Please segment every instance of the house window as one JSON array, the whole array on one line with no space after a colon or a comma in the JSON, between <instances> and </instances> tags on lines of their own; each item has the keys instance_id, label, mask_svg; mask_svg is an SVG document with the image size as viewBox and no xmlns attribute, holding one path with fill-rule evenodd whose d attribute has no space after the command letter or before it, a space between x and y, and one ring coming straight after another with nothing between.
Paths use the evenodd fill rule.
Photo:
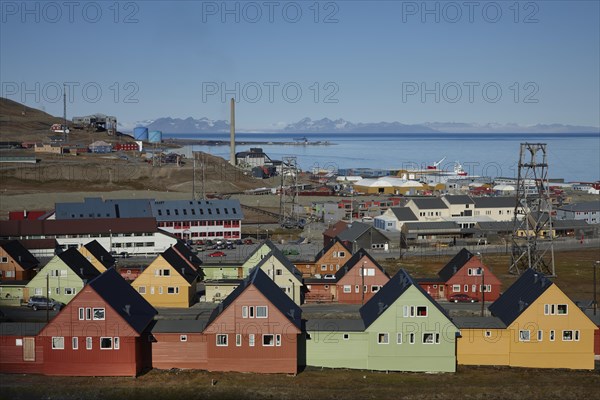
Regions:
<instances>
[{"instance_id":1,"label":"house window","mask_svg":"<svg viewBox=\"0 0 600 400\"><path fill-rule=\"evenodd\" d=\"M554 341L555 339L555 331L553 330L551 330L549 336L550 341Z\"/></svg>"},{"instance_id":2,"label":"house window","mask_svg":"<svg viewBox=\"0 0 600 400\"><path fill-rule=\"evenodd\" d=\"M216 337L216 345L219 346L228 346L228 335L226 334L217 334Z\"/></svg>"},{"instance_id":3,"label":"house window","mask_svg":"<svg viewBox=\"0 0 600 400\"><path fill-rule=\"evenodd\" d=\"M183 342L187 342L188 338L187 335L180 335L180 341Z\"/></svg>"},{"instance_id":4,"label":"house window","mask_svg":"<svg viewBox=\"0 0 600 400\"><path fill-rule=\"evenodd\" d=\"M378 292L380 288L378 285L372 285L371 288L371 292L374 293Z\"/></svg>"},{"instance_id":5,"label":"house window","mask_svg":"<svg viewBox=\"0 0 600 400\"><path fill-rule=\"evenodd\" d=\"M64 349L64 337L52 337L52 349Z\"/></svg>"},{"instance_id":6,"label":"house window","mask_svg":"<svg viewBox=\"0 0 600 400\"><path fill-rule=\"evenodd\" d=\"M143 294L142 295L146 294L146 287L144 286L140 286L138 289L139 294Z\"/></svg>"},{"instance_id":7,"label":"house window","mask_svg":"<svg viewBox=\"0 0 600 400\"><path fill-rule=\"evenodd\" d=\"M92 312L91 308L87 307L89 308L86 308L86 320L91 320L92 318Z\"/></svg>"},{"instance_id":8,"label":"house window","mask_svg":"<svg viewBox=\"0 0 600 400\"><path fill-rule=\"evenodd\" d=\"M172 272L168 269L158 269L156 270L155 271L155 276L170 276L170 272Z\"/></svg>"},{"instance_id":9,"label":"house window","mask_svg":"<svg viewBox=\"0 0 600 400\"><path fill-rule=\"evenodd\" d=\"M42 295L42 288L36 288L35 287L34 294L40 296L38 295Z\"/></svg>"},{"instance_id":10,"label":"house window","mask_svg":"<svg viewBox=\"0 0 600 400\"><path fill-rule=\"evenodd\" d=\"M6 257L0 257L0 263L8 263L8 258Z\"/></svg>"},{"instance_id":11,"label":"house window","mask_svg":"<svg viewBox=\"0 0 600 400\"><path fill-rule=\"evenodd\" d=\"M327 269L327 265L321 265L321 271L326 271Z\"/></svg>"},{"instance_id":12,"label":"house window","mask_svg":"<svg viewBox=\"0 0 600 400\"><path fill-rule=\"evenodd\" d=\"M558 304L557 307L557 314L560 315L566 315L568 310L567 308L567 304Z\"/></svg>"},{"instance_id":13,"label":"house window","mask_svg":"<svg viewBox=\"0 0 600 400\"><path fill-rule=\"evenodd\" d=\"M238 347L242 345L242 335L240 334L236 334L236 346L238 346Z\"/></svg>"},{"instance_id":14,"label":"house window","mask_svg":"<svg viewBox=\"0 0 600 400\"><path fill-rule=\"evenodd\" d=\"M491 331L485 331L485 337L487 338L491 337Z\"/></svg>"},{"instance_id":15,"label":"house window","mask_svg":"<svg viewBox=\"0 0 600 400\"><path fill-rule=\"evenodd\" d=\"M360 289L360 285L355 285L355 293L359 293Z\"/></svg>"},{"instance_id":16,"label":"house window","mask_svg":"<svg viewBox=\"0 0 600 400\"><path fill-rule=\"evenodd\" d=\"M279 276L283 274L282 272L282 269L276 269L275 273L278 277Z\"/></svg>"},{"instance_id":17,"label":"house window","mask_svg":"<svg viewBox=\"0 0 600 400\"><path fill-rule=\"evenodd\" d=\"M341 258L345 257L345 252L343 251L339 251L338 253L338 257Z\"/></svg>"},{"instance_id":18,"label":"house window","mask_svg":"<svg viewBox=\"0 0 600 400\"><path fill-rule=\"evenodd\" d=\"M86 337L86 349L88 350L92 350L93 345L92 341L92 337Z\"/></svg>"},{"instance_id":19,"label":"house window","mask_svg":"<svg viewBox=\"0 0 600 400\"><path fill-rule=\"evenodd\" d=\"M410 344L414 344L415 342L415 333L410 333L409 336L409 342Z\"/></svg>"},{"instance_id":20,"label":"house window","mask_svg":"<svg viewBox=\"0 0 600 400\"><path fill-rule=\"evenodd\" d=\"M179 287L168 287L167 289L167 293L170 294L178 294L179 292Z\"/></svg>"},{"instance_id":21,"label":"house window","mask_svg":"<svg viewBox=\"0 0 600 400\"><path fill-rule=\"evenodd\" d=\"M453 285L452 287L453 293L460 292L460 285Z\"/></svg>"},{"instance_id":22,"label":"house window","mask_svg":"<svg viewBox=\"0 0 600 400\"><path fill-rule=\"evenodd\" d=\"M572 341L573 339L573 331L571 330L565 330L567 331L563 331L563 341Z\"/></svg>"},{"instance_id":23,"label":"house window","mask_svg":"<svg viewBox=\"0 0 600 400\"><path fill-rule=\"evenodd\" d=\"M248 318L248 306L242 306L242 318Z\"/></svg>"},{"instance_id":24,"label":"house window","mask_svg":"<svg viewBox=\"0 0 600 400\"><path fill-rule=\"evenodd\" d=\"M537 333L537 341L539 342L543 340L543 332L542 330L538 330Z\"/></svg>"},{"instance_id":25,"label":"house window","mask_svg":"<svg viewBox=\"0 0 600 400\"><path fill-rule=\"evenodd\" d=\"M344 285L343 290L344 293L351 293L351 286L349 285Z\"/></svg>"},{"instance_id":26,"label":"house window","mask_svg":"<svg viewBox=\"0 0 600 400\"><path fill-rule=\"evenodd\" d=\"M255 335L253 334L249 334L249 345L250 347L254 347L255 343Z\"/></svg>"},{"instance_id":27,"label":"house window","mask_svg":"<svg viewBox=\"0 0 600 400\"><path fill-rule=\"evenodd\" d=\"M158 289L160 290L158 290L159 294L163 294L163 288L161 285Z\"/></svg>"},{"instance_id":28,"label":"house window","mask_svg":"<svg viewBox=\"0 0 600 400\"><path fill-rule=\"evenodd\" d=\"M101 337L100 340L100 349L103 350L109 350L113 348L113 338L111 337Z\"/></svg>"},{"instance_id":29,"label":"house window","mask_svg":"<svg viewBox=\"0 0 600 400\"><path fill-rule=\"evenodd\" d=\"M528 330L520 330L519 333L519 341L523 342L530 341L530 331Z\"/></svg>"},{"instance_id":30,"label":"house window","mask_svg":"<svg viewBox=\"0 0 600 400\"><path fill-rule=\"evenodd\" d=\"M402 344L402 333L397 333L397 344Z\"/></svg>"},{"instance_id":31,"label":"house window","mask_svg":"<svg viewBox=\"0 0 600 400\"><path fill-rule=\"evenodd\" d=\"M276 342L276 346L281 346L281 336L280 334L276 334L275 338Z\"/></svg>"},{"instance_id":32,"label":"house window","mask_svg":"<svg viewBox=\"0 0 600 400\"><path fill-rule=\"evenodd\" d=\"M78 310L79 320L84 320L85 315L84 308L79 308Z\"/></svg>"},{"instance_id":33,"label":"house window","mask_svg":"<svg viewBox=\"0 0 600 400\"><path fill-rule=\"evenodd\" d=\"M72 337L72 348L73 350L77 350L78 348L78 337Z\"/></svg>"},{"instance_id":34,"label":"house window","mask_svg":"<svg viewBox=\"0 0 600 400\"><path fill-rule=\"evenodd\" d=\"M266 318L268 317L268 313L267 306L257 306L256 309L256 318Z\"/></svg>"},{"instance_id":35,"label":"house window","mask_svg":"<svg viewBox=\"0 0 600 400\"><path fill-rule=\"evenodd\" d=\"M464 291L465 293L468 292L469 286L468 285L464 285Z\"/></svg>"},{"instance_id":36,"label":"house window","mask_svg":"<svg viewBox=\"0 0 600 400\"><path fill-rule=\"evenodd\" d=\"M250 318L254 318L254 308L255 307L251 306L249 308L249 316Z\"/></svg>"},{"instance_id":37,"label":"house window","mask_svg":"<svg viewBox=\"0 0 600 400\"><path fill-rule=\"evenodd\" d=\"M427 306L417 306L416 309L416 316L419 317L426 317L427 315Z\"/></svg>"},{"instance_id":38,"label":"house window","mask_svg":"<svg viewBox=\"0 0 600 400\"><path fill-rule=\"evenodd\" d=\"M378 344L388 344L389 342L389 334L387 333L378 333Z\"/></svg>"},{"instance_id":39,"label":"house window","mask_svg":"<svg viewBox=\"0 0 600 400\"><path fill-rule=\"evenodd\" d=\"M348 333L344 333L343 336L343 340L349 340L349 335Z\"/></svg>"},{"instance_id":40,"label":"house window","mask_svg":"<svg viewBox=\"0 0 600 400\"><path fill-rule=\"evenodd\" d=\"M103 308L94 308L93 311L93 320L104 320L105 318L105 309Z\"/></svg>"},{"instance_id":41,"label":"house window","mask_svg":"<svg viewBox=\"0 0 600 400\"><path fill-rule=\"evenodd\" d=\"M67 295L74 295L76 293L76 289L74 288L64 288L64 294Z\"/></svg>"},{"instance_id":42,"label":"house window","mask_svg":"<svg viewBox=\"0 0 600 400\"><path fill-rule=\"evenodd\" d=\"M262 339L263 337L263 346L274 346L274 343L275 339L273 334L263 334Z\"/></svg>"},{"instance_id":43,"label":"house window","mask_svg":"<svg viewBox=\"0 0 600 400\"><path fill-rule=\"evenodd\" d=\"M422 339L422 343L425 344L434 344L435 342L435 334L433 333L423 333Z\"/></svg>"}]
</instances>

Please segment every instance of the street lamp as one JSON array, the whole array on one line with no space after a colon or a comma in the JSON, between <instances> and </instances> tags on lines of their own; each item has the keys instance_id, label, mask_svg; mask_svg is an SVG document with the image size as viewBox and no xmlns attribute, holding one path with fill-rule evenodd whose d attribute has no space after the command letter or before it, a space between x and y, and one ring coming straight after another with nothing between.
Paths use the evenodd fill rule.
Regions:
<instances>
[{"instance_id":1,"label":"street lamp","mask_svg":"<svg viewBox=\"0 0 600 400\"><path fill-rule=\"evenodd\" d=\"M477 252L477 256L480 260L481 265L478 269L478 270L481 275L481 294L482 298L481 309L481 317L485 316L484 315L485 305L485 292L486 290L485 285L484 274L484 270L481 253Z\"/></svg>"},{"instance_id":2,"label":"street lamp","mask_svg":"<svg viewBox=\"0 0 600 400\"><path fill-rule=\"evenodd\" d=\"M597 295L596 270L600 265L600 260L597 260L593 265L593 275L594 291L593 295L594 301L594 310L593 315L596 316L597 312L597 305L598 307L597 300Z\"/></svg>"}]
</instances>

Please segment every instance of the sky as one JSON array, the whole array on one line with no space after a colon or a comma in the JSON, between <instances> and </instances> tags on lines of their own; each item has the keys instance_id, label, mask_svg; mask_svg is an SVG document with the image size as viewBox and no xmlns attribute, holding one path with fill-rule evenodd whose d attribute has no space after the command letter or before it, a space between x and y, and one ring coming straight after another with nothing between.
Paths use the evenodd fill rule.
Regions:
<instances>
[{"instance_id":1,"label":"sky","mask_svg":"<svg viewBox=\"0 0 600 400\"><path fill-rule=\"evenodd\" d=\"M2 1L0 36L0 95L59 116L63 113L62 97L63 83L67 83L68 117L98 113L113 115L126 124L160 117L229 119L229 98L236 97L236 126L247 129L273 129L306 117L317 119L325 117L360 122L398 121L409 125L427 122L513 123L524 125L557 123L600 127L600 1L312 1L260 1L140 1L122 2Z\"/></svg>"}]
</instances>

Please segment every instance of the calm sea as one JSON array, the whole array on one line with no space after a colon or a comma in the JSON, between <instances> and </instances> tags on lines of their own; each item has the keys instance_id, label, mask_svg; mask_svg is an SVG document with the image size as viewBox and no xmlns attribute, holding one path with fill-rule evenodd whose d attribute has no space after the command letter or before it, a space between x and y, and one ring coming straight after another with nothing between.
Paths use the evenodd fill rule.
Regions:
<instances>
[{"instance_id":1,"label":"calm sea","mask_svg":"<svg viewBox=\"0 0 600 400\"><path fill-rule=\"evenodd\" d=\"M550 178L562 178L566 181L600 181L600 134L589 133L579 134L375 134L308 134L236 133L236 141L293 142L295 138L306 137L310 142L327 141L332 145L317 145L301 146L268 144L257 146L237 145L236 152L247 150L251 147L261 147L270 158L277 159L287 156L297 156L298 166L304 170L315 168L331 169L344 168L373 168L388 169L421 168L445 158L441 165L445 169L451 170L458 160L470 175L516 177L521 142L546 143ZM229 141L229 134L164 134L165 138L174 137L190 139L221 140ZM193 151L201 151L229 159L229 146L193 146Z\"/></svg>"}]
</instances>

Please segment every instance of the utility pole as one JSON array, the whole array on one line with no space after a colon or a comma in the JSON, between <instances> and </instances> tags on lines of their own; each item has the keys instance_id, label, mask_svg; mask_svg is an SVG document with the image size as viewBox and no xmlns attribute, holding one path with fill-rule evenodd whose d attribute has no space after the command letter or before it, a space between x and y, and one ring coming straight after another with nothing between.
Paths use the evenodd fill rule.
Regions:
<instances>
[{"instance_id":1,"label":"utility pole","mask_svg":"<svg viewBox=\"0 0 600 400\"><path fill-rule=\"evenodd\" d=\"M49 274L46 274L46 317L46 321L48 324L49 320L49 300L50 296L49 279Z\"/></svg>"},{"instance_id":2,"label":"utility pole","mask_svg":"<svg viewBox=\"0 0 600 400\"><path fill-rule=\"evenodd\" d=\"M363 261L362 267L361 267L362 285L362 292L361 305L364 305L365 287L365 267L366 261Z\"/></svg>"},{"instance_id":3,"label":"utility pole","mask_svg":"<svg viewBox=\"0 0 600 400\"><path fill-rule=\"evenodd\" d=\"M597 314L598 303L597 302L597 290L596 271L597 269L600 265L600 260L597 260L593 265L593 275L594 291L593 295L594 301L594 310L593 315L596 316Z\"/></svg>"}]
</instances>

